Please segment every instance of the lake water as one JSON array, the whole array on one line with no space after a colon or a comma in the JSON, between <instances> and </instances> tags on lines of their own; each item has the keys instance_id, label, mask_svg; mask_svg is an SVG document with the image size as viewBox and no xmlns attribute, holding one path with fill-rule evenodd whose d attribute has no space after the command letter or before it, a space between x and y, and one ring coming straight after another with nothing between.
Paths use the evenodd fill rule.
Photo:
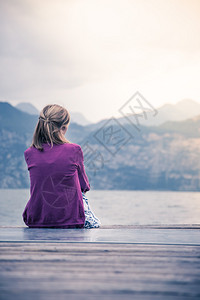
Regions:
<instances>
[{"instance_id":1,"label":"lake water","mask_svg":"<svg viewBox=\"0 0 200 300\"><path fill-rule=\"evenodd\" d=\"M94 190L90 190L87 194L91 208L99 219L101 220L102 225L143 225L176 224L200 224L200 192L182 192L160 191L128 191ZM0 226L26 226L22 219L22 214L25 206L30 196L28 189L0 189Z\"/></svg>"}]
</instances>

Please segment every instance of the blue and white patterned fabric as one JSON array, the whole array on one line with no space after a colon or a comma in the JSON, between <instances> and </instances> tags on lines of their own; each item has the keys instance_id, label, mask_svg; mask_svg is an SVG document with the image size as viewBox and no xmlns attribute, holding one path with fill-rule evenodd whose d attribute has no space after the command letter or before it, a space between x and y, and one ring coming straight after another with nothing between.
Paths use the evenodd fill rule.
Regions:
<instances>
[{"instance_id":1,"label":"blue and white patterned fabric","mask_svg":"<svg viewBox=\"0 0 200 300\"><path fill-rule=\"evenodd\" d=\"M91 210L88 202L88 198L86 197L85 193L82 192L83 198L84 207L85 215L85 221L84 228L96 228L100 227L101 222L100 221L94 214Z\"/></svg>"}]
</instances>

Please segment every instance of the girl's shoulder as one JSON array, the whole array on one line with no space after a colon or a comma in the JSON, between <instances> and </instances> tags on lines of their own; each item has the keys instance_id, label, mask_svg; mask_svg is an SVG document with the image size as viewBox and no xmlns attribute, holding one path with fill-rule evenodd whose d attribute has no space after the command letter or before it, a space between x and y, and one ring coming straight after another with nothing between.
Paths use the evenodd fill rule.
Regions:
<instances>
[{"instance_id":1,"label":"girl's shoulder","mask_svg":"<svg viewBox=\"0 0 200 300\"><path fill-rule=\"evenodd\" d=\"M34 147L32 146L31 146L25 150L24 153L25 154L29 154L27 153L32 152Z\"/></svg>"},{"instance_id":2,"label":"girl's shoulder","mask_svg":"<svg viewBox=\"0 0 200 300\"><path fill-rule=\"evenodd\" d=\"M75 143L73 143L69 142L71 143L57 144L56 143L55 148L60 147L60 146L68 149L69 151L69 149L76 152L79 150L80 151L82 150L80 145ZM36 152L38 153L42 151L40 151L36 148L33 146L31 146L25 150L24 153L25 156L31 154L32 152ZM46 149L46 148L50 148L50 146L46 144L43 144L43 148Z\"/></svg>"},{"instance_id":3,"label":"girl's shoulder","mask_svg":"<svg viewBox=\"0 0 200 300\"><path fill-rule=\"evenodd\" d=\"M31 146L25 150L24 153L25 160L28 162L29 157L31 153L32 152L34 147L32 146Z\"/></svg>"},{"instance_id":4,"label":"girl's shoulder","mask_svg":"<svg viewBox=\"0 0 200 300\"><path fill-rule=\"evenodd\" d=\"M81 147L79 144L73 143L74 147L76 147L78 149L82 148Z\"/></svg>"},{"instance_id":5,"label":"girl's shoulder","mask_svg":"<svg viewBox=\"0 0 200 300\"><path fill-rule=\"evenodd\" d=\"M74 143L69 142L71 143L67 143L63 144L67 146L65 147L70 147L74 149L78 150L82 147L78 144Z\"/></svg>"},{"instance_id":6,"label":"girl's shoulder","mask_svg":"<svg viewBox=\"0 0 200 300\"><path fill-rule=\"evenodd\" d=\"M80 145L75 143L67 143L65 144L67 149L72 153L76 155L81 156L82 154L82 149Z\"/></svg>"}]
</instances>

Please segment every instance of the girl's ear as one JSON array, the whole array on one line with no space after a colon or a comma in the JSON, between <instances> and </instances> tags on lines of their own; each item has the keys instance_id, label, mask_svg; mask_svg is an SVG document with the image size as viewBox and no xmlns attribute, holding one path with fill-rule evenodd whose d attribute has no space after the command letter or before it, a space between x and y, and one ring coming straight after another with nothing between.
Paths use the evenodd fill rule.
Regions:
<instances>
[{"instance_id":1,"label":"girl's ear","mask_svg":"<svg viewBox=\"0 0 200 300\"><path fill-rule=\"evenodd\" d=\"M62 131L66 132L67 130L67 126L62 126L61 129Z\"/></svg>"}]
</instances>

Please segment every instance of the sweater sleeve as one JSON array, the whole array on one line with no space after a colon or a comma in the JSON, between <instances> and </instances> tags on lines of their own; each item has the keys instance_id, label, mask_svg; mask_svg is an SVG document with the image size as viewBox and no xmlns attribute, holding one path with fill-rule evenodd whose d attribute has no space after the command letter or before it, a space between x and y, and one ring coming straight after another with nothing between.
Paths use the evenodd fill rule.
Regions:
<instances>
[{"instance_id":1,"label":"sweater sleeve","mask_svg":"<svg viewBox=\"0 0 200 300\"><path fill-rule=\"evenodd\" d=\"M78 175L81 188L81 191L85 193L85 192L90 190L90 186L88 178L85 171L84 162L83 152L80 146L78 148Z\"/></svg>"},{"instance_id":2,"label":"sweater sleeve","mask_svg":"<svg viewBox=\"0 0 200 300\"><path fill-rule=\"evenodd\" d=\"M24 153L24 158L28 166L28 161L27 150L25 150Z\"/></svg>"}]
</instances>

